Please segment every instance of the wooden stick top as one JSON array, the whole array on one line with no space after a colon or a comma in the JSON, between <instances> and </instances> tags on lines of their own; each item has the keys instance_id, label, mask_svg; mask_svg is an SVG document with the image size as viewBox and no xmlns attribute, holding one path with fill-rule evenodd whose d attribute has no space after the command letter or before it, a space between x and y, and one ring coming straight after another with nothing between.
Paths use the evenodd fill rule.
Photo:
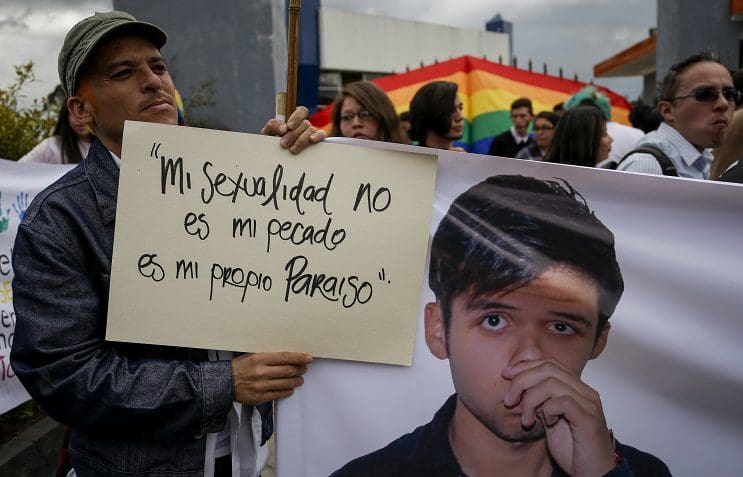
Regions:
<instances>
[{"instance_id":1,"label":"wooden stick top","mask_svg":"<svg viewBox=\"0 0 743 477\"><path fill-rule=\"evenodd\" d=\"M301 5L301 0L290 0L289 7L288 44L287 75L287 90L285 110L285 115L287 119L296 108L297 97L298 63L299 20Z\"/></svg>"}]
</instances>

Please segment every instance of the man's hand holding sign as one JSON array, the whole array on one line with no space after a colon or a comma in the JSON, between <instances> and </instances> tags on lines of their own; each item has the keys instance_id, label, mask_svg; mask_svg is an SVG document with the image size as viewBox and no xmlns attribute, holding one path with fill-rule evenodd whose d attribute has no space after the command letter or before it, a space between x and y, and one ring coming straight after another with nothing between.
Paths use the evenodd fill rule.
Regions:
<instances>
[{"instance_id":1,"label":"man's hand holding sign","mask_svg":"<svg viewBox=\"0 0 743 477\"><path fill-rule=\"evenodd\" d=\"M282 148L285 148L296 154L300 152L310 145L321 141L326 138L326 134L324 130L319 130L310 124L308 120L308 110L301 105L289 118L286 122L279 119L273 119L269 120L262 130L260 134L271 136L281 136L280 144Z\"/></svg>"},{"instance_id":2,"label":"man's hand holding sign","mask_svg":"<svg viewBox=\"0 0 743 477\"><path fill-rule=\"evenodd\" d=\"M293 394L295 388L300 386L303 382L302 375L307 371L307 367L313 359L310 355L302 353L278 352L265 352L254 354L244 354L232 360L233 376L235 388L235 400L242 403L253 405L283 398Z\"/></svg>"}]
</instances>

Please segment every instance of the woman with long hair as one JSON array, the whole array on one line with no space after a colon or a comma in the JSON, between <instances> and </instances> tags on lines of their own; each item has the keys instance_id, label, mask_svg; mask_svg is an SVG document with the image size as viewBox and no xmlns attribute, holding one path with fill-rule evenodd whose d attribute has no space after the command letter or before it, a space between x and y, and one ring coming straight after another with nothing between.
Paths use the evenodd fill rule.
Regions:
<instances>
[{"instance_id":1,"label":"woman with long hair","mask_svg":"<svg viewBox=\"0 0 743 477\"><path fill-rule=\"evenodd\" d=\"M544 162L568 164L590 167L594 167L600 162L608 158L611 147L612 139L607 133L605 116L597 107L586 105L576 107L568 110L563 114L558 123L550 146L545 156Z\"/></svg>"},{"instance_id":2,"label":"woman with long hair","mask_svg":"<svg viewBox=\"0 0 743 477\"><path fill-rule=\"evenodd\" d=\"M356 138L383 141L397 143L404 143L400 128L399 118L391 101L385 92L373 83L366 81L357 81L345 85L335 101L332 114L332 128L330 136Z\"/></svg>"},{"instance_id":3,"label":"woman with long hair","mask_svg":"<svg viewBox=\"0 0 743 477\"><path fill-rule=\"evenodd\" d=\"M19 162L30 163L51 163L55 164L66 163L79 163L86 156L94 137L92 133L86 125L79 123L69 114L65 103L61 108L58 119L51 137L45 139L19 160Z\"/></svg>"},{"instance_id":4,"label":"woman with long hair","mask_svg":"<svg viewBox=\"0 0 743 477\"><path fill-rule=\"evenodd\" d=\"M410 139L417 145L441 149L464 151L461 147L454 146L454 141L461 139L464 131L463 101L458 94L458 86L455 82L443 81L434 81L423 86L416 92L410 103L410 120L411 126L409 132Z\"/></svg>"}]
</instances>

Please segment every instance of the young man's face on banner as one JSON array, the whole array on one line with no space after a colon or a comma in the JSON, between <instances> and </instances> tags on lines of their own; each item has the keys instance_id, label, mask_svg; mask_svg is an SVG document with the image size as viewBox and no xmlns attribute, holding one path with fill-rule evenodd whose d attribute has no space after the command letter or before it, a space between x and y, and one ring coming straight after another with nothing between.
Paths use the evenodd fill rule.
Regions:
<instances>
[{"instance_id":1,"label":"young man's face on banner","mask_svg":"<svg viewBox=\"0 0 743 477\"><path fill-rule=\"evenodd\" d=\"M452 301L449 326L446 331L443 311L438 303L428 303L425 312L426 341L432 353L441 360L448 357L454 385L468 422L474 426L484 426L501 439L511 442L536 441L544 436L544 429L540 422L528 429L521 426L522 402L509 410L503 403L512 381L503 375L510 375L515 366L523 367L523 363L550 360L557 363L566 373L578 377L588 361L598 356L604 348L609 328L608 324L597 335L598 317L598 288L592 280L576 269L568 266L558 266L550 269L525 286L512 291L475 296L467 293L458 294Z\"/></svg>"}]
</instances>

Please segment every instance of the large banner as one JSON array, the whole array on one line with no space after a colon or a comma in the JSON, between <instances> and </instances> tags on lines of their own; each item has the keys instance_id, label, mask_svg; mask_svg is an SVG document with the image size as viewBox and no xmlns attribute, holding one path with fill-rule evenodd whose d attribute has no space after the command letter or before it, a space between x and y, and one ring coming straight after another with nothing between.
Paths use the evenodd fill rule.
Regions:
<instances>
[{"instance_id":1,"label":"large banner","mask_svg":"<svg viewBox=\"0 0 743 477\"><path fill-rule=\"evenodd\" d=\"M587 364L582 379L599 392L609 427L619 441L653 454L665 461L675 476L739 476L743 467L743 411L739 403L743 392L743 319L743 254L739 251L743 229L743 186L687 180L447 152L440 153L431 235L456 196L490 175L517 174L549 180L563 179L576 189L615 236L617 256L626 287L613 317L605 352ZM425 283L421 292L418 330L412 367L405 368L366 363L315 360L305 377L305 384L291 397L277 403L277 473L278 477L326 476L353 459L383 447L429 421L454 390L448 361L433 357L424 339L423 308L435 298Z\"/></svg>"},{"instance_id":2,"label":"large banner","mask_svg":"<svg viewBox=\"0 0 743 477\"><path fill-rule=\"evenodd\" d=\"M21 164L11 161L0 159L0 415L30 398L13 372L9 358L15 327L16 318L13 308L12 279L13 281L12 254L17 228L26 211L28 206L35 195L72 167L68 165L53 165Z\"/></svg>"}]
</instances>

